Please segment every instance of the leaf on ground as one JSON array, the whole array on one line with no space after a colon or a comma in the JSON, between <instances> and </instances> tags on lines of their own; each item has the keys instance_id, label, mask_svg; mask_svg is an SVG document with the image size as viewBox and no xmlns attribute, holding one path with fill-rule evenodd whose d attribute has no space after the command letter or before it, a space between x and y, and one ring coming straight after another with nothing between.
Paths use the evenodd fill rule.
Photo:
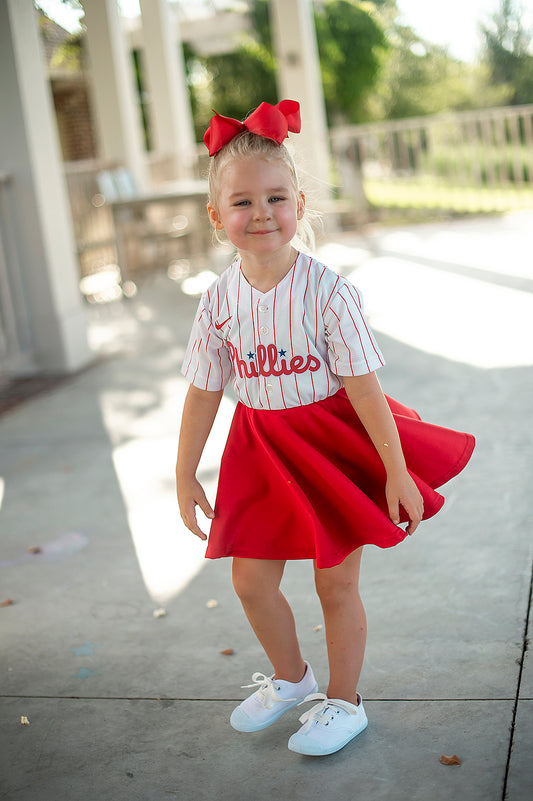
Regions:
<instances>
[{"instance_id":1,"label":"leaf on ground","mask_svg":"<svg viewBox=\"0 0 533 801\"><path fill-rule=\"evenodd\" d=\"M442 755L439 760L442 764L450 766L457 765L461 765L461 761L458 756L454 754L455 755L449 756Z\"/></svg>"},{"instance_id":2,"label":"leaf on ground","mask_svg":"<svg viewBox=\"0 0 533 801\"><path fill-rule=\"evenodd\" d=\"M42 553L42 548L39 546L32 546L28 548L28 553L33 554L38 554Z\"/></svg>"},{"instance_id":3,"label":"leaf on ground","mask_svg":"<svg viewBox=\"0 0 533 801\"><path fill-rule=\"evenodd\" d=\"M313 631L317 632L322 630L323 628L323 624L319 624L314 627Z\"/></svg>"},{"instance_id":4,"label":"leaf on ground","mask_svg":"<svg viewBox=\"0 0 533 801\"><path fill-rule=\"evenodd\" d=\"M166 609L162 608L158 608L160 609L155 609L153 612L153 617L156 618L160 618L164 617L168 614L167 613Z\"/></svg>"},{"instance_id":5,"label":"leaf on ground","mask_svg":"<svg viewBox=\"0 0 533 801\"><path fill-rule=\"evenodd\" d=\"M207 601L206 606L207 608L212 609L217 607L218 605L218 601L214 599L211 599Z\"/></svg>"},{"instance_id":6,"label":"leaf on ground","mask_svg":"<svg viewBox=\"0 0 533 801\"><path fill-rule=\"evenodd\" d=\"M21 716L20 723L21 721L21 725L30 725L29 719L25 716Z\"/></svg>"},{"instance_id":7,"label":"leaf on ground","mask_svg":"<svg viewBox=\"0 0 533 801\"><path fill-rule=\"evenodd\" d=\"M15 603L13 599L9 598L0 603L0 607L7 607L12 605Z\"/></svg>"},{"instance_id":8,"label":"leaf on ground","mask_svg":"<svg viewBox=\"0 0 533 801\"><path fill-rule=\"evenodd\" d=\"M229 648L225 649L220 652L222 655L229 656L234 654L234 649L232 648Z\"/></svg>"}]
</instances>

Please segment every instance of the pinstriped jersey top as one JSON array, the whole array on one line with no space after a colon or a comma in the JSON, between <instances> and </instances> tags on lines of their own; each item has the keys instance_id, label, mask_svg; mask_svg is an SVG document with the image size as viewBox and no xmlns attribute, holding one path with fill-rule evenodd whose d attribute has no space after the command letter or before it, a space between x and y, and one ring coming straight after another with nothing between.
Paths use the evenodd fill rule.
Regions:
<instances>
[{"instance_id":1,"label":"pinstriped jersey top","mask_svg":"<svg viewBox=\"0 0 533 801\"><path fill-rule=\"evenodd\" d=\"M246 406L258 409L284 409L316 402L336 393L342 386L341 376L354 376L370 373L384 364L383 357L364 317L361 294L350 282L308 255L299 253L291 270L272 290L263 293L252 287L241 272L239 258L217 279L201 298L183 365L182 372L193 385L205 390L220 390L231 380L236 397Z\"/></svg>"}]
</instances>

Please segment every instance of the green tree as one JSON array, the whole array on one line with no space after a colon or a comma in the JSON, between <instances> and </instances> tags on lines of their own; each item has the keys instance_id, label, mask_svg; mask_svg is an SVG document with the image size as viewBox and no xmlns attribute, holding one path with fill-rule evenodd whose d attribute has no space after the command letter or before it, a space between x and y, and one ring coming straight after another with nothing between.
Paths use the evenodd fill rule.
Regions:
<instances>
[{"instance_id":1,"label":"green tree","mask_svg":"<svg viewBox=\"0 0 533 801\"><path fill-rule=\"evenodd\" d=\"M367 101L369 117L373 119L390 119L429 115L445 111L460 110L501 105L509 102L510 93L507 85L497 85L491 80L487 66L466 64L450 56L446 48L427 41L418 36L412 28L401 24L396 0L385 0L375 9L390 46L384 55L375 89Z\"/></svg>"},{"instance_id":2,"label":"green tree","mask_svg":"<svg viewBox=\"0 0 533 801\"><path fill-rule=\"evenodd\" d=\"M330 123L340 119L353 122L365 119L365 100L377 78L382 52L386 46L383 30L372 14L376 3L359 3L354 0L317 0L315 18L326 106ZM214 107L225 115L242 118L262 101L277 103L276 65L272 42L269 0L251 0L249 13L252 21L253 36L244 34L239 48L233 53L201 57L188 46L185 51L187 70L191 89L197 134L205 130Z\"/></svg>"},{"instance_id":3,"label":"green tree","mask_svg":"<svg viewBox=\"0 0 533 801\"><path fill-rule=\"evenodd\" d=\"M532 31L525 29L522 20L523 10L514 0L501 0L498 9L492 16L492 26L482 26L484 41L484 60L488 66L493 83L500 86L508 86L510 94L510 102L514 104L533 103L533 57L529 51L532 40Z\"/></svg>"},{"instance_id":4,"label":"green tree","mask_svg":"<svg viewBox=\"0 0 533 801\"><path fill-rule=\"evenodd\" d=\"M318 5L315 14L315 22L326 108L330 123L338 121L360 122L367 118L365 102L376 81L380 67L383 54L388 47L383 29L372 13L375 4L355 2L355 0L330 0L322 5Z\"/></svg>"},{"instance_id":5,"label":"green tree","mask_svg":"<svg viewBox=\"0 0 533 801\"><path fill-rule=\"evenodd\" d=\"M448 111L461 110L498 105L508 101L509 93L506 87L492 87L485 69L464 63L449 56L447 49L419 39L410 28L396 29L396 39L382 67L375 93L369 100L369 115L374 118L393 119L428 115Z\"/></svg>"},{"instance_id":6,"label":"green tree","mask_svg":"<svg viewBox=\"0 0 533 801\"><path fill-rule=\"evenodd\" d=\"M243 33L240 44L234 52L207 56L199 56L189 44L185 48L185 60L192 100L192 105L197 136L201 138L208 124L214 108L224 115L242 119L262 101L277 103L276 68L272 50L268 0L252 0L249 13L252 24L253 35Z\"/></svg>"}]
</instances>

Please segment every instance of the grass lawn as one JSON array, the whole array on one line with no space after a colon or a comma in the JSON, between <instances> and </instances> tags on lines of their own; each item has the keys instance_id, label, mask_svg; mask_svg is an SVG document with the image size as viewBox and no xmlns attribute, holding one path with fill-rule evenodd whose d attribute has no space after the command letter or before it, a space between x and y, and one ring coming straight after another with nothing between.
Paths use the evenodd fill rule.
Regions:
<instances>
[{"instance_id":1,"label":"grass lawn","mask_svg":"<svg viewBox=\"0 0 533 801\"><path fill-rule=\"evenodd\" d=\"M533 191L531 187L519 188L512 186L496 188L453 186L435 179L418 178L398 180L365 180L364 185L367 198L372 205L384 208L411 208L444 209L460 212L501 212L520 209L533 208Z\"/></svg>"}]
</instances>

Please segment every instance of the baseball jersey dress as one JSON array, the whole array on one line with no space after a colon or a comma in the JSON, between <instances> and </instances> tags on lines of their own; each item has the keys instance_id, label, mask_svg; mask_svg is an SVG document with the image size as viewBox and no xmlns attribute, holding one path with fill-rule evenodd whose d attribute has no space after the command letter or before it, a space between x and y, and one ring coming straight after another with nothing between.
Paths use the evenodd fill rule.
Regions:
<instances>
[{"instance_id":1,"label":"baseball jersey dress","mask_svg":"<svg viewBox=\"0 0 533 801\"><path fill-rule=\"evenodd\" d=\"M332 567L364 543L386 548L403 541L407 532L389 519L385 494L386 473L382 461L344 391L342 377L372 373L385 363L364 315L361 295L354 285L307 254L299 253L289 273L269 292L263 293L251 286L242 273L239 258L213 283L200 300L183 366L183 374L195 387L218 392L230 382L238 401L221 463L215 509L206 554L209 559L227 556L269 559L315 559L319 568ZM387 396L397 426L407 466L424 499L424 519L434 516L445 500L435 489L459 473L466 465L476 444L472 435L423 422L416 412Z\"/></svg>"}]
</instances>

